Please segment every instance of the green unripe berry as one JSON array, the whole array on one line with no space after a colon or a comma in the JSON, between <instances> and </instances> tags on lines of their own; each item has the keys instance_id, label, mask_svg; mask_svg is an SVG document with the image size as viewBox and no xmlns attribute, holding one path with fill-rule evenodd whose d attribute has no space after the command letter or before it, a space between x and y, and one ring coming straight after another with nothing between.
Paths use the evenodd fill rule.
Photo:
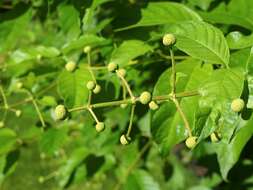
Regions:
<instances>
[{"instance_id":1,"label":"green unripe berry","mask_svg":"<svg viewBox=\"0 0 253 190\"><path fill-rule=\"evenodd\" d=\"M219 141L220 139L220 135L214 132L210 135L210 137L212 142L214 142L214 143Z\"/></svg>"},{"instance_id":2,"label":"green unripe berry","mask_svg":"<svg viewBox=\"0 0 253 190\"><path fill-rule=\"evenodd\" d=\"M88 90L91 90L95 89L96 85L97 84L93 81L88 81L86 85L86 86Z\"/></svg>"},{"instance_id":3,"label":"green unripe berry","mask_svg":"<svg viewBox=\"0 0 253 190\"><path fill-rule=\"evenodd\" d=\"M142 93L141 94L139 99L142 104L146 104L150 102L151 100L151 94L149 92L145 91Z\"/></svg>"},{"instance_id":4,"label":"green unripe berry","mask_svg":"<svg viewBox=\"0 0 253 190\"><path fill-rule=\"evenodd\" d=\"M85 53L89 53L91 51L91 47L90 46L86 46L86 48L85 46L83 50L84 52Z\"/></svg>"},{"instance_id":5,"label":"green unripe berry","mask_svg":"<svg viewBox=\"0 0 253 190\"><path fill-rule=\"evenodd\" d=\"M197 137L195 136L190 136L192 137L188 137L185 142L186 146L191 149L192 149L196 146L197 142Z\"/></svg>"},{"instance_id":6,"label":"green unripe berry","mask_svg":"<svg viewBox=\"0 0 253 190\"><path fill-rule=\"evenodd\" d=\"M101 86L97 84L94 89L93 92L95 94L97 94L101 92Z\"/></svg>"},{"instance_id":7,"label":"green unripe berry","mask_svg":"<svg viewBox=\"0 0 253 190\"><path fill-rule=\"evenodd\" d=\"M16 86L19 90L20 89L23 87L23 83L21 82L17 82Z\"/></svg>"},{"instance_id":8,"label":"green unripe berry","mask_svg":"<svg viewBox=\"0 0 253 190\"><path fill-rule=\"evenodd\" d=\"M69 72L73 72L76 68L76 66L77 66L75 62L71 61L70 61L65 65L65 69Z\"/></svg>"},{"instance_id":9,"label":"green unripe berry","mask_svg":"<svg viewBox=\"0 0 253 190\"><path fill-rule=\"evenodd\" d=\"M124 109L126 108L128 104L121 104L120 107Z\"/></svg>"},{"instance_id":10,"label":"green unripe berry","mask_svg":"<svg viewBox=\"0 0 253 190\"><path fill-rule=\"evenodd\" d=\"M105 126L103 122L98 122L100 123L97 123L95 127L97 132L102 132L105 128Z\"/></svg>"},{"instance_id":11,"label":"green unripe berry","mask_svg":"<svg viewBox=\"0 0 253 190\"><path fill-rule=\"evenodd\" d=\"M56 120L62 120L66 118L67 116L67 110L64 105L58 105L55 109L55 116Z\"/></svg>"},{"instance_id":12,"label":"green unripe berry","mask_svg":"<svg viewBox=\"0 0 253 190\"><path fill-rule=\"evenodd\" d=\"M4 122L2 121L0 121L0 128L3 128L4 126Z\"/></svg>"},{"instance_id":13,"label":"green unripe berry","mask_svg":"<svg viewBox=\"0 0 253 190\"><path fill-rule=\"evenodd\" d=\"M38 178L38 182L42 184L43 182L44 184L45 178L42 176L41 176Z\"/></svg>"},{"instance_id":14,"label":"green unripe berry","mask_svg":"<svg viewBox=\"0 0 253 190\"><path fill-rule=\"evenodd\" d=\"M245 105L244 100L240 99L239 97L238 99L234 99L231 104L231 108L234 112L238 112L242 111Z\"/></svg>"},{"instance_id":15,"label":"green unripe berry","mask_svg":"<svg viewBox=\"0 0 253 190\"><path fill-rule=\"evenodd\" d=\"M20 117L22 113L22 111L20 110L16 110L15 115L18 117Z\"/></svg>"},{"instance_id":16,"label":"green unripe berry","mask_svg":"<svg viewBox=\"0 0 253 190\"><path fill-rule=\"evenodd\" d=\"M156 110L160 107L158 105L155 101L151 101L149 104L149 108L152 110Z\"/></svg>"},{"instance_id":17,"label":"green unripe berry","mask_svg":"<svg viewBox=\"0 0 253 190\"><path fill-rule=\"evenodd\" d=\"M123 77L127 76L126 75L126 70L124 69L120 69L117 71L117 75Z\"/></svg>"},{"instance_id":18,"label":"green unripe berry","mask_svg":"<svg viewBox=\"0 0 253 190\"><path fill-rule=\"evenodd\" d=\"M130 140L129 136L128 138L124 133L123 136L122 134L120 138L120 142L122 145L126 145L129 144Z\"/></svg>"},{"instance_id":19,"label":"green unripe berry","mask_svg":"<svg viewBox=\"0 0 253 190\"><path fill-rule=\"evenodd\" d=\"M174 45L176 41L176 39L174 35L172 34L165 34L163 38L163 45L168 46Z\"/></svg>"},{"instance_id":20,"label":"green unripe berry","mask_svg":"<svg viewBox=\"0 0 253 190\"><path fill-rule=\"evenodd\" d=\"M112 62L110 63L109 63L107 67L109 72L113 72L117 70L118 66L118 65Z\"/></svg>"}]
</instances>

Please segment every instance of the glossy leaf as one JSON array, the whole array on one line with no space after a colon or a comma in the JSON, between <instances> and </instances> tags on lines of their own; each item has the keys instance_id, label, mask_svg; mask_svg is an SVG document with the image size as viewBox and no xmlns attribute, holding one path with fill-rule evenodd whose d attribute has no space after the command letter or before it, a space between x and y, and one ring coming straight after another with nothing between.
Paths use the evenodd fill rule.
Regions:
<instances>
[{"instance_id":1,"label":"glossy leaf","mask_svg":"<svg viewBox=\"0 0 253 190\"><path fill-rule=\"evenodd\" d=\"M202 20L200 16L192 10L185 6L181 4L172 2L151 2L153 3L149 3L147 7L142 10L141 14L141 18L137 24L120 29L121 30L130 29L130 28L146 26L162 25L167 24L172 24L183 21L190 20Z\"/></svg>"},{"instance_id":2,"label":"glossy leaf","mask_svg":"<svg viewBox=\"0 0 253 190\"><path fill-rule=\"evenodd\" d=\"M170 28L165 32L169 32L175 34L177 39L176 44L178 48L186 53L191 56L214 64L222 64L227 67L229 63L229 57L230 55L228 46L226 41L221 31L213 26L203 22L190 21L192 22L185 22L174 26Z\"/></svg>"}]
</instances>

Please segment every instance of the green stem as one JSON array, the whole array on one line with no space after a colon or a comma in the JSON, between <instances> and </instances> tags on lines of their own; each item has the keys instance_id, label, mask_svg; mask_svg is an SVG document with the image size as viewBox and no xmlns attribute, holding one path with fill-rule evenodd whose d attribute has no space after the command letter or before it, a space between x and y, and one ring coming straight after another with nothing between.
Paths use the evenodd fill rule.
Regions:
<instances>
[{"instance_id":1,"label":"green stem","mask_svg":"<svg viewBox=\"0 0 253 190\"><path fill-rule=\"evenodd\" d=\"M129 124L128 129L126 136L128 139L130 136L130 132L131 134L132 127L134 116L134 115L136 104L133 104L131 108L131 112Z\"/></svg>"},{"instance_id":2,"label":"green stem","mask_svg":"<svg viewBox=\"0 0 253 190\"><path fill-rule=\"evenodd\" d=\"M131 98L134 99L135 98L130 87L128 83L125 79L124 77L117 73L119 72L117 70L116 72L118 76L122 81L127 89L128 92Z\"/></svg>"},{"instance_id":3,"label":"green stem","mask_svg":"<svg viewBox=\"0 0 253 190\"><path fill-rule=\"evenodd\" d=\"M88 106L86 105L74 108L67 110L70 112L79 111L87 109L88 107L93 108L98 108L107 107L118 106L122 104L133 104L132 100L130 99L123 99L125 100L120 100L108 102L104 102L100 103L92 104ZM190 97L199 95L200 94L196 91L190 91L188 92L184 92L176 94L176 96L177 98ZM153 100L160 101L166 101L171 100L172 96L173 95L169 94L167 95L155 96L154 95Z\"/></svg>"},{"instance_id":4,"label":"green stem","mask_svg":"<svg viewBox=\"0 0 253 190\"><path fill-rule=\"evenodd\" d=\"M96 77L95 77L92 69L90 68L92 67L91 64L91 57L90 50L87 54L87 58L89 67L88 66L89 71L91 74L92 78L95 83L98 83L96 81Z\"/></svg>"},{"instance_id":5,"label":"green stem","mask_svg":"<svg viewBox=\"0 0 253 190\"><path fill-rule=\"evenodd\" d=\"M176 66L174 57L174 53L171 47L170 50L171 59L172 67L172 94L174 95L176 92L176 67L175 69Z\"/></svg>"},{"instance_id":6,"label":"green stem","mask_svg":"<svg viewBox=\"0 0 253 190\"><path fill-rule=\"evenodd\" d=\"M6 96L5 95L4 91L1 85L0 88L0 92L2 96L5 109L8 109L9 108Z\"/></svg>"},{"instance_id":7,"label":"green stem","mask_svg":"<svg viewBox=\"0 0 253 190\"><path fill-rule=\"evenodd\" d=\"M91 107L87 108L90 113L96 122L97 123L99 123L99 121L92 109L90 108Z\"/></svg>"}]
</instances>

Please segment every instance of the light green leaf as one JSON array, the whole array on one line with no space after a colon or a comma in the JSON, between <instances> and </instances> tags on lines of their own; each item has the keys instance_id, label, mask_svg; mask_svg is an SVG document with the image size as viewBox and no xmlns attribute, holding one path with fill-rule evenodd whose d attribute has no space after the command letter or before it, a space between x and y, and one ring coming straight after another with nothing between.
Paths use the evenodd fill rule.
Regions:
<instances>
[{"instance_id":1,"label":"light green leaf","mask_svg":"<svg viewBox=\"0 0 253 190\"><path fill-rule=\"evenodd\" d=\"M59 75L58 80L58 91L64 100L66 105L69 107L84 105L87 101L88 95L88 89L86 88L86 84L89 80L93 80L92 79L91 75L87 67L83 66L80 66L80 68L76 70L76 71L72 73L65 70Z\"/></svg>"},{"instance_id":2,"label":"light green leaf","mask_svg":"<svg viewBox=\"0 0 253 190\"><path fill-rule=\"evenodd\" d=\"M81 147L83 148L78 148L73 151L70 156L67 160L65 164L59 169L60 176L59 177L59 185L62 187L64 187L68 182L71 176L71 175L77 167L78 166L82 163L87 156L88 156L89 152L85 147Z\"/></svg>"},{"instance_id":3,"label":"light green leaf","mask_svg":"<svg viewBox=\"0 0 253 190\"><path fill-rule=\"evenodd\" d=\"M246 144L252 136L253 134L253 126L252 128L253 122L253 118L252 118L248 121L242 121L241 126L242 126L237 132L233 138L230 143L224 143L223 141L215 146L217 151L217 156L220 167L221 174L224 179L227 179L227 175L229 171L238 160L243 149Z\"/></svg>"},{"instance_id":4,"label":"light green leaf","mask_svg":"<svg viewBox=\"0 0 253 190\"><path fill-rule=\"evenodd\" d=\"M226 4L222 2L219 6L210 12L199 12L199 13L206 21L215 23L228 24L236 25L244 27L248 29L253 30L253 14L251 10L253 9L253 1L245 0L231 0L229 4L227 6Z\"/></svg>"},{"instance_id":5,"label":"light green leaf","mask_svg":"<svg viewBox=\"0 0 253 190\"><path fill-rule=\"evenodd\" d=\"M129 176L125 185L124 186L124 190L133 190L131 189L140 190L160 190L159 184L157 183L149 173L144 170L135 170L132 175Z\"/></svg>"},{"instance_id":6,"label":"light green leaf","mask_svg":"<svg viewBox=\"0 0 253 190\"><path fill-rule=\"evenodd\" d=\"M230 55L228 46L226 40L223 35L221 31L213 26L204 22L188 21L190 22L184 22L177 25L171 26L173 27L168 28L166 32L175 33L177 41L176 45L178 48L194 58L200 59L214 64L223 64L224 66L228 66L229 60Z\"/></svg>"},{"instance_id":7,"label":"light green leaf","mask_svg":"<svg viewBox=\"0 0 253 190\"><path fill-rule=\"evenodd\" d=\"M124 41L120 46L113 51L111 57L110 62L113 62L121 66L124 66L130 63L130 61L131 61L139 56L143 55L148 52L151 51L152 51L152 47L145 43L141 41L137 40L127 40L129 41Z\"/></svg>"},{"instance_id":8,"label":"light green leaf","mask_svg":"<svg viewBox=\"0 0 253 190\"><path fill-rule=\"evenodd\" d=\"M120 30L124 30L133 28L137 27L148 26L160 25L169 24L173 24L181 21L194 20L202 20L200 16L192 10L185 6L181 4L172 2L150 2L141 12L141 18L139 22L133 25L124 28L118 29Z\"/></svg>"},{"instance_id":9,"label":"light green leaf","mask_svg":"<svg viewBox=\"0 0 253 190\"><path fill-rule=\"evenodd\" d=\"M251 47L253 44L253 34L246 36L245 37L242 33L235 31L236 32L232 32L227 35L226 38L230 49L241 49Z\"/></svg>"},{"instance_id":10,"label":"light green leaf","mask_svg":"<svg viewBox=\"0 0 253 190\"><path fill-rule=\"evenodd\" d=\"M161 106L158 111L155 112L153 116L152 121L151 131L154 138L158 144L162 154L166 155L174 145L185 139L187 135L187 131L185 130L184 123L179 114L176 110L175 105L170 101ZM177 92L181 92L188 91L197 90L205 79L209 77L209 76L212 71L211 65L206 65L202 67L200 61L194 59L190 59L176 65L177 72L183 73L187 76L179 79L177 83ZM198 100L199 98L195 96L183 99L180 102L181 107L184 111L187 118L191 126L195 125L194 124L194 115L198 107ZM163 73L159 79L155 87L153 94L156 95L168 94L171 92L170 79L171 73L171 69L169 69Z\"/></svg>"},{"instance_id":11,"label":"light green leaf","mask_svg":"<svg viewBox=\"0 0 253 190\"><path fill-rule=\"evenodd\" d=\"M43 133L40 143L40 148L42 152L51 156L57 151L58 151L61 146L62 146L65 141L67 137L67 130L63 128L59 129L51 128Z\"/></svg>"},{"instance_id":12,"label":"light green leaf","mask_svg":"<svg viewBox=\"0 0 253 190\"><path fill-rule=\"evenodd\" d=\"M104 38L93 35L87 34L88 35L83 35L78 38L78 39L71 41L63 46L62 51L65 54L67 54L74 50L83 51L83 48L88 45L93 47L96 46L105 44L109 42L109 40L105 40Z\"/></svg>"},{"instance_id":13,"label":"light green leaf","mask_svg":"<svg viewBox=\"0 0 253 190\"><path fill-rule=\"evenodd\" d=\"M0 129L0 155L5 154L12 150L13 149L15 144L16 144L16 133L12 130L8 128L2 128L4 129Z\"/></svg>"}]
</instances>

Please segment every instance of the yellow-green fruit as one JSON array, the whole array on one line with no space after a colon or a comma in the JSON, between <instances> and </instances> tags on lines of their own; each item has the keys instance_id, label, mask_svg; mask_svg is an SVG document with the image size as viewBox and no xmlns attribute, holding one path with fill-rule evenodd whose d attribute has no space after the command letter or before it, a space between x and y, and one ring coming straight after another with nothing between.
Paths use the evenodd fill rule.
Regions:
<instances>
[{"instance_id":1,"label":"yellow-green fruit","mask_svg":"<svg viewBox=\"0 0 253 190\"><path fill-rule=\"evenodd\" d=\"M120 139L120 143L123 145L125 145L129 144L130 139L125 136L127 135L122 134L124 135L121 135Z\"/></svg>"},{"instance_id":2,"label":"yellow-green fruit","mask_svg":"<svg viewBox=\"0 0 253 190\"><path fill-rule=\"evenodd\" d=\"M158 105L155 101L151 101L149 104L149 108L152 110L156 110L160 107Z\"/></svg>"},{"instance_id":3,"label":"yellow-green fruit","mask_svg":"<svg viewBox=\"0 0 253 190\"><path fill-rule=\"evenodd\" d=\"M23 83L21 82L17 82L16 86L19 90L20 89L23 87Z\"/></svg>"},{"instance_id":4,"label":"yellow-green fruit","mask_svg":"<svg viewBox=\"0 0 253 190\"><path fill-rule=\"evenodd\" d=\"M185 142L186 146L191 149L192 149L196 146L197 142L197 137L195 136L191 136L193 137L188 137Z\"/></svg>"},{"instance_id":5,"label":"yellow-green fruit","mask_svg":"<svg viewBox=\"0 0 253 190\"><path fill-rule=\"evenodd\" d=\"M219 135L217 133L213 132L210 136L212 142L218 142L219 140Z\"/></svg>"},{"instance_id":6,"label":"yellow-green fruit","mask_svg":"<svg viewBox=\"0 0 253 190\"><path fill-rule=\"evenodd\" d=\"M67 110L64 105L58 105L55 109L55 116L56 120L62 120L66 118L67 114Z\"/></svg>"},{"instance_id":7,"label":"yellow-green fruit","mask_svg":"<svg viewBox=\"0 0 253 190\"><path fill-rule=\"evenodd\" d=\"M103 122L100 122L96 124L96 131L98 132L102 132L105 128L105 126Z\"/></svg>"},{"instance_id":8,"label":"yellow-green fruit","mask_svg":"<svg viewBox=\"0 0 253 190\"><path fill-rule=\"evenodd\" d=\"M70 61L65 65L65 69L69 72L73 72L76 68L76 63L72 61Z\"/></svg>"},{"instance_id":9,"label":"yellow-green fruit","mask_svg":"<svg viewBox=\"0 0 253 190\"><path fill-rule=\"evenodd\" d=\"M2 121L0 121L0 128L4 127L4 122Z\"/></svg>"},{"instance_id":10,"label":"yellow-green fruit","mask_svg":"<svg viewBox=\"0 0 253 190\"><path fill-rule=\"evenodd\" d=\"M242 111L245 105L244 100L240 99L239 97L238 99L234 99L231 104L231 108L234 112L238 112Z\"/></svg>"},{"instance_id":11,"label":"yellow-green fruit","mask_svg":"<svg viewBox=\"0 0 253 190\"><path fill-rule=\"evenodd\" d=\"M96 85L97 84L93 81L88 81L86 85L86 86L88 90L91 90L95 89Z\"/></svg>"},{"instance_id":12,"label":"yellow-green fruit","mask_svg":"<svg viewBox=\"0 0 253 190\"><path fill-rule=\"evenodd\" d=\"M119 69L117 72L118 76L120 76L125 77L126 75L126 70L124 69Z\"/></svg>"},{"instance_id":13,"label":"yellow-green fruit","mask_svg":"<svg viewBox=\"0 0 253 190\"><path fill-rule=\"evenodd\" d=\"M170 46L175 44L176 40L175 36L172 34L165 34L163 38L163 44L166 46Z\"/></svg>"},{"instance_id":14,"label":"yellow-green fruit","mask_svg":"<svg viewBox=\"0 0 253 190\"><path fill-rule=\"evenodd\" d=\"M113 72L117 70L118 66L118 65L112 62L113 63L109 63L107 67L109 72Z\"/></svg>"},{"instance_id":15,"label":"yellow-green fruit","mask_svg":"<svg viewBox=\"0 0 253 190\"><path fill-rule=\"evenodd\" d=\"M90 46L86 46L86 48L85 46L83 50L84 52L85 53L89 53L91 51L91 47Z\"/></svg>"},{"instance_id":16,"label":"yellow-green fruit","mask_svg":"<svg viewBox=\"0 0 253 190\"><path fill-rule=\"evenodd\" d=\"M97 84L94 89L93 92L95 94L97 94L101 92L101 86Z\"/></svg>"},{"instance_id":17,"label":"yellow-green fruit","mask_svg":"<svg viewBox=\"0 0 253 190\"><path fill-rule=\"evenodd\" d=\"M146 104L150 102L151 100L151 94L148 92L146 91L141 94L139 99L142 104Z\"/></svg>"},{"instance_id":18,"label":"yellow-green fruit","mask_svg":"<svg viewBox=\"0 0 253 190\"><path fill-rule=\"evenodd\" d=\"M38 178L38 182L42 184L43 182L44 184L45 178L42 176L41 176Z\"/></svg>"},{"instance_id":19,"label":"yellow-green fruit","mask_svg":"<svg viewBox=\"0 0 253 190\"><path fill-rule=\"evenodd\" d=\"M15 114L16 114L17 117L20 117L22 113L22 111L20 110L16 110Z\"/></svg>"},{"instance_id":20,"label":"yellow-green fruit","mask_svg":"<svg viewBox=\"0 0 253 190\"><path fill-rule=\"evenodd\" d=\"M126 108L128 104L121 104L120 107L124 109Z\"/></svg>"}]
</instances>

